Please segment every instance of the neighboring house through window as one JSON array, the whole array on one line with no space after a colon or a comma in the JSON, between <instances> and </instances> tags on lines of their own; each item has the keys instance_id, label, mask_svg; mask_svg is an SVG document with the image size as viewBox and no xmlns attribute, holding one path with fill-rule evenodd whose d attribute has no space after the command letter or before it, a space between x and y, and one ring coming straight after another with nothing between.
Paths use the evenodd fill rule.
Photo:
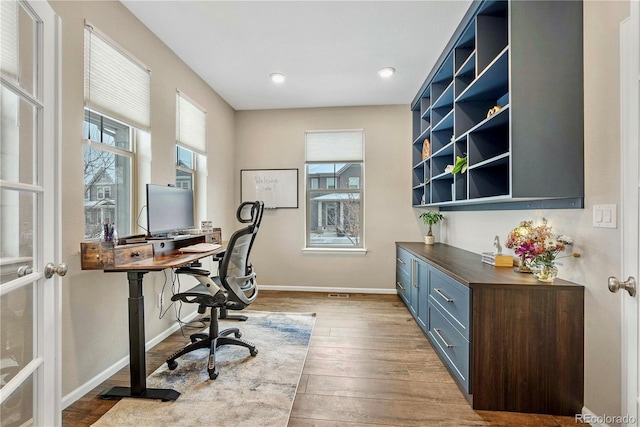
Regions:
<instances>
[{"instance_id":1,"label":"neighboring house through window","mask_svg":"<svg viewBox=\"0 0 640 427\"><path fill-rule=\"evenodd\" d=\"M363 224L364 212L362 178L364 174L364 133L361 129L353 131L306 131L306 248L364 248L364 235Z\"/></svg>"},{"instance_id":2,"label":"neighboring house through window","mask_svg":"<svg viewBox=\"0 0 640 427\"><path fill-rule=\"evenodd\" d=\"M84 180L85 238L99 238L105 222L117 225L120 235L130 234L133 226L133 202L135 151L135 143L137 132L150 130L150 71L111 40L90 25L86 23L84 45L84 77L85 107L83 137L85 142L84 155Z\"/></svg>"}]
</instances>

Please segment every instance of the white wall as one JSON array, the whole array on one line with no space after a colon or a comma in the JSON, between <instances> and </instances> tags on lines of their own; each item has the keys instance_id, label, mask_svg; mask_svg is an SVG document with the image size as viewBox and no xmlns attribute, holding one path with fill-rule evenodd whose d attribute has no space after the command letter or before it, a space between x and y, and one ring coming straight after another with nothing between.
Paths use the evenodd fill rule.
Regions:
<instances>
[{"instance_id":1,"label":"white wall","mask_svg":"<svg viewBox=\"0 0 640 427\"><path fill-rule=\"evenodd\" d=\"M267 210L252 253L252 262L257 268L260 284L291 287L308 287L374 289L393 289L395 281L395 240L414 240L421 235L416 211L411 208L411 177L410 160L411 118L408 105L389 106L243 111L236 113L237 169L268 168L298 168L300 177L299 188L299 209ZM303 253L305 230L304 158L305 154L305 130L361 129L365 131L364 227L366 255L341 253Z\"/></svg>"},{"instance_id":2,"label":"white wall","mask_svg":"<svg viewBox=\"0 0 640 427\"><path fill-rule=\"evenodd\" d=\"M84 237L83 186L83 31L85 19L135 56L152 70L151 85L151 155L150 176L153 183L175 182L175 92L179 88L208 111L207 121L209 164L207 208L208 217L228 235L235 227L235 200L233 188L235 178L233 110L127 10L121 3L113 1L55 1L50 3L62 20L62 137L63 163L62 173L63 239L63 259L70 268L62 283L62 343L63 395L67 395L128 354L127 283L126 274L95 271L81 271L79 255L80 243ZM160 321L155 297L162 289L165 278L164 273L148 273L144 282L146 334L149 340L175 323L173 309ZM171 283L169 279L164 299L169 300ZM196 308L184 306L183 315Z\"/></svg>"}]
</instances>

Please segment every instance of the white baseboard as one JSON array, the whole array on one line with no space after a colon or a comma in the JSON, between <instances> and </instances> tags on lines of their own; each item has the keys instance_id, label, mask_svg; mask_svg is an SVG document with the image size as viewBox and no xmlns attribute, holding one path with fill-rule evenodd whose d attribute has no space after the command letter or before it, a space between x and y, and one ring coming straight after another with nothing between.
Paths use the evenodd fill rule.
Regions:
<instances>
[{"instance_id":1,"label":"white baseboard","mask_svg":"<svg viewBox=\"0 0 640 427\"><path fill-rule=\"evenodd\" d=\"M62 398L61 405L62 409L66 408L82 397L93 389L112 376L129 363L129 356L127 355L110 366L103 371ZM175 324L145 343L145 351L147 351L162 341L180 328L180 325L176 322ZM188 322L192 320L199 314L195 311L184 317L182 322Z\"/></svg>"},{"instance_id":2,"label":"white baseboard","mask_svg":"<svg viewBox=\"0 0 640 427\"><path fill-rule=\"evenodd\" d=\"M604 417L601 417L595 414L586 407L582 407L582 420L586 423L594 427L611 427L605 423Z\"/></svg>"},{"instance_id":3,"label":"white baseboard","mask_svg":"<svg viewBox=\"0 0 640 427\"><path fill-rule=\"evenodd\" d=\"M268 285L259 284L259 290L295 291L308 292L335 293L352 293L375 294L396 294L397 292L396 288L390 289L368 288L355 288L333 287L323 287L301 286L290 286Z\"/></svg>"}]
</instances>

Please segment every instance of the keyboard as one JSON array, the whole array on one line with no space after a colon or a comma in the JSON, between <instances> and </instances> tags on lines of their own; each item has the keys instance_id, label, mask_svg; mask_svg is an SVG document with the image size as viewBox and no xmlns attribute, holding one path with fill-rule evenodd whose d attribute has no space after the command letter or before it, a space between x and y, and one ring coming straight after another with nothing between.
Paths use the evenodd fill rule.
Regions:
<instances>
[{"instance_id":1,"label":"keyboard","mask_svg":"<svg viewBox=\"0 0 640 427\"><path fill-rule=\"evenodd\" d=\"M214 251L222 246L220 244L210 243L199 243L197 244L183 247L179 249L180 252L191 253L198 253Z\"/></svg>"}]
</instances>

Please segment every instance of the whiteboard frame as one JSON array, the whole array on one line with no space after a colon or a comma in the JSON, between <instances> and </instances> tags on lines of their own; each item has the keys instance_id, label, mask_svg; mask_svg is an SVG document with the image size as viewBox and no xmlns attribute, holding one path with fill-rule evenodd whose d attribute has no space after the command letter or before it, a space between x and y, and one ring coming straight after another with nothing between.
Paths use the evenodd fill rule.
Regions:
<instances>
[{"instance_id":1,"label":"whiteboard frame","mask_svg":"<svg viewBox=\"0 0 640 427\"><path fill-rule=\"evenodd\" d=\"M240 186L240 196L241 202L260 200L253 186L250 188L245 188L244 182L254 182L258 175L268 178L273 178L278 177L286 180L280 188L284 189L287 193L277 195L278 200L275 200L275 206L270 206L269 200L262 200L265 204L265 209L275 209L288 208L295 209L299 208L299 192L298 188L299 182L299 169L295 168L288 169L284 168L280 169L241 169Z\"/></svg>"}]
</instances>

